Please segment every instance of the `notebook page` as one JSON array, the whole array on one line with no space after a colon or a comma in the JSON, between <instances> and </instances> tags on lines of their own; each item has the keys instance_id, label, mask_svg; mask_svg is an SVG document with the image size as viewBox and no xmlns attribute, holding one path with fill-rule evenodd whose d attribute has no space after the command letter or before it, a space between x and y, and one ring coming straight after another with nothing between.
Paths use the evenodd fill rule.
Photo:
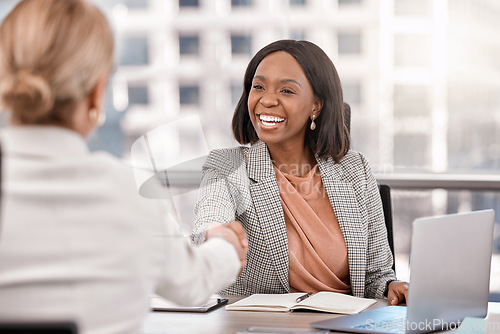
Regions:
<instances>
[{"instance_id":1,"label":"notebook page","mask_svg":"<svg viewBox=\"0 0 500 334\"><path fill-rule=\"evenodd\" d=\"M243 310L266 311L289 311L296 303L297 298L303 295L303 293L291 293L287 294L254 294L246 298L240 300L232 304L226 306L226 310Z\"/></svg>"},{"instance_id":2,"label":"notebook page","mask_svg":"<svg viewBox=\"0 0 500 334\"><path fill-rule=\"evenodd\" d=\"M364 310L375 303L376 303L376 300L356 297L344 294L331 292L319 292L299 303L293 309L305 308L315 310L335 313L350 314L355 314Z\"/></svg>"}]
</instances>

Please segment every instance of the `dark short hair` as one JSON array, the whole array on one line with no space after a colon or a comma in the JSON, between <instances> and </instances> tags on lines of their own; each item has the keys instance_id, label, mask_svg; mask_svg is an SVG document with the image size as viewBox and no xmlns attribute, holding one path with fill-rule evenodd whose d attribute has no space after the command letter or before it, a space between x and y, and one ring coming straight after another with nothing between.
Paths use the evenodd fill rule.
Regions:
<instances>
[{"instance_id":1,"label":"dark short hair","mask_svg":"<svg viewBox=\"0 0 500 334\"><path fill-rule=\"evenodd\" d=\"M316 98L322 101L323 105L320 113L316 120L316 129L312 131L307 127L305 140L313 152L320 158L325 159L332 157L337 163L348 153L350 146L349 132L345 124L343 96L340 79L333 63L323 50L316 45L307 41L285 40L279 40L264 47L252 58L245 72L243 92L235 109L232 121L233 134L240 144L253 144L259 139L249 117L248 104L248 98L256 70L261 61L269 54L280 51L286 52L295 58L302 68L312 88Z\"/></svg>"}]
</instances>

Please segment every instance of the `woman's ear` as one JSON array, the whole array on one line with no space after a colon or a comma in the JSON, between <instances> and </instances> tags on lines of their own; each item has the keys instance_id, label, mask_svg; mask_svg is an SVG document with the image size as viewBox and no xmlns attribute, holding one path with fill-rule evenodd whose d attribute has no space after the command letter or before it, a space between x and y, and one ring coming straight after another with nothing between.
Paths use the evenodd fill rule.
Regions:
<instances>
[{"instance_id":1,"label":"woman's ear","mask_svg":"<svg viewBox=\"0 0 500 334\"><path fill-rule=\"evenodd\" d=\"M90 108L94 108L100 113L102 112L104 95L105 93L108 77L107 75L100 77L96 84L94 88L89 94L89 98Z\"/></svg>"},{"instance_id":2,"label":"woman's ear","mask_svg":"<svg viewBox=\"0 0 500 334\"><path fill-rule=\"evenodd\" d=\"M323 100L318 99L316 98L313 103L313 112L316 116L316 118L318 117L322 109L323 105Z\"/></svg>"}]
</instances>

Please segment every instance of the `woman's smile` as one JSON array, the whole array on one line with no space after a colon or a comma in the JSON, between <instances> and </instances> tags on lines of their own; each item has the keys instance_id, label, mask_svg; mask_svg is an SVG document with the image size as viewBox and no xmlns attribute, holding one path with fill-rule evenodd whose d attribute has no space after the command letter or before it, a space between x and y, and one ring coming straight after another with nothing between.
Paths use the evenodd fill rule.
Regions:
<instances>
[{"instance_id":1,"label":"woman's smile","mask_svg":"<svg viewBox=\"0 0 500 334\"><path fill-rule=\"evenodd\" d=\"M277 116L262 114L257 114L257 116L260 122L261 126L265 129L274 129L279 127L285 123L286 118Z\"/></svg>"}]
</instances>

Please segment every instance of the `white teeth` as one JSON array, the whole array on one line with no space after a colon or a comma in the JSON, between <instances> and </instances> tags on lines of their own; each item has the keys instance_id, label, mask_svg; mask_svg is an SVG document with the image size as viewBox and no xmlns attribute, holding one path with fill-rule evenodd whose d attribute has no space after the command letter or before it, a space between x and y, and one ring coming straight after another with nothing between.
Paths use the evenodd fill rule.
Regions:
<instances>
[{"instance_id":1,"label":"white teeth","mask_svg":"<svg viewBox=\"0 0 500 334\"><path fill-rule=\"evenodd\" d=\"M260 115L260 120L265 123L280 123L284 121L286 119L284 118L278 117L266 115Z\"/></svg>"}]
</instances>

